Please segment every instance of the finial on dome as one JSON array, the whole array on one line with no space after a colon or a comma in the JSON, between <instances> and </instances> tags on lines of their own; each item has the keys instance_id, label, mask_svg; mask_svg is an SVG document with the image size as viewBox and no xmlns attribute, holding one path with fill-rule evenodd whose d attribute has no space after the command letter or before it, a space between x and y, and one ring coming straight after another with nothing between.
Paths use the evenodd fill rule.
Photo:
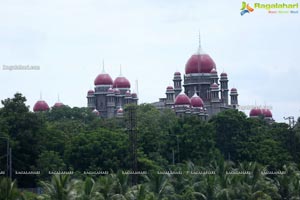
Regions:
<instances>
[{"instance_id":1,"label":"finial on dome","mask_svg":"<svg viewBox=\"0 0 300 200\"><path fill-rule=\"evenodd\" d=\"M42 91L40 91L40 100L42 100Z\"/></svg>"},{"instance_id":2,"label":"finial on dome","mask_svg":"<svg viewBox=\"0 0 300 200\"><path fill-rule=\"evenodd\" d=\"M58 93L58 102L60 102L60 97Z\"/></svg>"},{"instance_id":3,"label":"finial on dome","mask_svg":"<svg viewBox=\"0 0 300 200\"><path fill-rule=\"evenodd\" d=\"M120 63L120 78L122 75L122 67Z\"/></svg>"},{"instance_id":4,"label":"finial on dome","mask_svg":"<svg viewBox=\"0 0 300 200\"><path fill-rule=\"evenodd\" d=\"M200 31L199 29L198 42L198 54L200 54L202 50L201 43L201 36Z\"/></svg>"},{"instance_id":5,"label":"finial on dome","mask_svg":"<svg viewBox=\"0 0 300 200\"><path fill-rule=\"evenodd\" d=\"M105 73L105 70L104 59L102 61L102 73Z\"/></svg>"}]
</instances>

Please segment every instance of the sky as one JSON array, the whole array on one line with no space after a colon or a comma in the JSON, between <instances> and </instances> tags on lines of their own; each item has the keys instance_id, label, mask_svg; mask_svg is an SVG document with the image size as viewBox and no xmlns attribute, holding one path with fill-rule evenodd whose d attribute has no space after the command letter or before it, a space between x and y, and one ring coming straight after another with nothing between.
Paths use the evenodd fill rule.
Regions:
<instances>
[{"instance_id":1,"label":"sky","mask_svg":"<svg viewBox=\"0 0 300 200\"><path fill-rule=\"evenodd\" d=\"M61 101L70 106L84 107L87 103L86 98L87 90L92 89L94 80L102 70L102 63L104 59L105 71L115 78L120 74L120 64L122 68L122 74L131 81L132 90L139 93L139 103L151 103L165 96L166 86L171 85L174 72L179 71L184 74L185 65L190 56L197 51L199 31L201 34L201 44L204 51L210 55L216 64L218 73L227 72L229 80L229 87L237 87L239 95L239 105L244 106L254 105L270 107L276 121L283 122L283 117L292 116L296 118L300 115L299 53L300 49L300 14L269 14L265 9L256 9L252 12L241 16L240 9L243 1L235 0L231 1L217 0L210 1L192 0L181 1L177 0L73 0L53 0L49 1L29 0L12 0L8 1L0 0L0 100L11 98L17 92L21 92L26 98L31 110L35 102L40 99L40 95L51 107L57 100L59 95ZM4 65L8 66L17 65L31 65L39 66L40 70L3 70ZM283 3L269 0L260 3ZM298 3L297 1L287 0L284 3ZM246 1L251 5L258 1ZM250 110L243 110L247 115ZM138 92L136 85L138 81Z\"/></svg>"}]
</instances>

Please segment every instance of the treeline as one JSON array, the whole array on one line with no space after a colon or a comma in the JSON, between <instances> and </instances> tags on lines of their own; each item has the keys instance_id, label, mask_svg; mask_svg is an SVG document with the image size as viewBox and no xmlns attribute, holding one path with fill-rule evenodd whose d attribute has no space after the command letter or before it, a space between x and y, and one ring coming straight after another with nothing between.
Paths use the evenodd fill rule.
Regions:
<instances>
[{"instance_id":1,"label":"treeline","mask_svg":"<svg viewBox=\"0 0 300 200\"><path fill-rule=\"evenodd\" d=\"M86 108L71 108L67 106L55 108L48 112L38 113L31 112L26 104L26 98L18 93L13 97L1 101L3 106L0 110L0 171L6 171L6 143L4 137L9 138L9 142L12 149L12 164L13 172L20 171L26 172L31 171L40 171L41 175L17 175L13 173L13 179L17 180L19 187L24 188L35 187L42 181L50 180L49 171L73 171L72 179L85 179L84 171L104 171L117 172L121 170L131 170L131 165L129 139L125 123L126 119L100 119L94 115ZM250 119L243 113L236 110L229 110L220 113L208 121L202 121L194 116L182 118L177 118L172 110L159 111L151 105L147 104L137 105L137 130L138 137L137 147L138 167L139 171L150 171L167 170L187 162L191 162L196 166L205 168L219 160L226 160L237 164L255 162L271 171L283 170L283 166L294 165L299 168L300 158L300 130L298 121L293 129L284 123L267 124L263 119Z\"/></svg>"}]
</instances>

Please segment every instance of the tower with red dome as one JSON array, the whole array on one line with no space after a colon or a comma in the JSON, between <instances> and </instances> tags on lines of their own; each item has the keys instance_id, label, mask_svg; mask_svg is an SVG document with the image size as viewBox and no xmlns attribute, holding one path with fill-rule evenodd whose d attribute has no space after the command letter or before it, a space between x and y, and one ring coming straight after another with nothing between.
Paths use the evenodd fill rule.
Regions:
<instances>
[{"instance_id":1,"label":"tower with red dome","mask_svg":"<svg viewBox=\"0 0 300 200\"><path fill-rule=\"evenodd\" d=\"M197 52L190 56L185 65L185 72L182 79L181 73L177 71L174 74L173 82L175 87L168 86L166 93L166 98L160 98L158 102L152 104L161 109L165 107L173 108L178 115L189 114L196 114L205 119L223 110L230 109L236 109L238 105L238 96L237 89L233 88L230 92L230 97L231 101L229 105L229 99L228 78L227 73L224 72L220 74L220 79L219 77L216 64L209 54L204 52L201 47L200 38L199 36L199 46ZM172 97L174 93L173 102L171 101ZM183 85L181 84L183 79Z\"/></svg>"},{"instance_id":2,"label":"tower with red dome","mask_svg":"<svg viewBox=\"0 0 300 200\"><path fill-rule=\"evenodd\" d=\"M120 69L120 74L114 81L109 74L105 72L104 67L104 63L102 72L96 77L94 81L94 86L95 84L94 90L89 90L87 93L87 105L91 110L98 111L100 117L109 118L120 116L120 111L118 114L118 110L126 105L131 103L136 104L138 103L138 98L136 93L131 93L131 86L130 82L127 78L123 76Z\"/></svg>"}]
</instances>

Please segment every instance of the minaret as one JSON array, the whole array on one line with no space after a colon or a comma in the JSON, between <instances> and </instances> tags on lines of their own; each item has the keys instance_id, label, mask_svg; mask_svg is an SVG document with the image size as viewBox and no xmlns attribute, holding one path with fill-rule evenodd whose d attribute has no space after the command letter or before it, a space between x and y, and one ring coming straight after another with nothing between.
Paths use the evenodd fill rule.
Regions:
<instances>
[{"instance_id":1,"label":"minaret","mask_svg":"<svg viewBox=\"0 0 300 200\"><path fill-rule=\"evenodd\" d=\"M96 105L95 104L95 97L94 90L92 90L90 89L87 93L87 107L93 109L91 110L95 109Z\"/></svg>"},{"instance_id":2,"label":"minaret","mask_svg":"<svg viewBox=\"0 0 300 200\"><path fill-rule=\"evenodd\" d=\"M103 60L102 73L97 76L94 82L95 88L95 94L94 92L95 98L95 106L96 108L99 112L101 116L102 117L106 118L107 116L107 97L108 89L113 86L113 81L109 74L106 73L104 67L104 62Z\"/></svg>"},{"instance_id":3,"label":"minaret","mask_svg":"<svg viewBox=\"0 0 300 200\"><path fill-rule=\"evenodd\" d=\"M114 91L112 88L109 88L107 92L108 92L107 97L107 117L110 118L114 117L116 104L115 100L115 96Z\"/></svg>"},{"instance_id":4,"label":"minaret","mask_svg":"<svg viewBox=\"0 0 300 200\"><path fill-rule=\"evenodd\" d=\"M174 93L175 95L174 88L172 86L168 86L166 89L166 107L171 108L174 106L174 98L175 100Z\"/></svg>"},{"instance_id":5,"label":"minaret","mask_svg":"<svg viewBox=\"0 0 300 200\"><path fill-rule=\"evenodd\" d=\"M237 108L238 106L238 96L237 89L236 88L232 88L230 92L231 102L231 104L233 108Z\"/></svg>"},{"instance_id":6,"label":"minaret","mask_svg":"<svg viewBox=\"0 0 300 200\"><path fill-rule=\"evenodd\" d=\"M211 102L214 103L219 102L219 87L217 83L213 83L210 88L211 90Z\"/></svg>"},{"instance_id":7,"label":"minaret","mask_svg":"<svg viewBox=\"0 0 300 200\"><path fill-rule=\"evenodd\" d=\"M220 112L220 106L219 91L219 87L217 83L213 83L210 87L211 91L211 97L210 104L211 102L211 107L209 108L210 110L208 111L210 115L213 115Z\"/></svg>"},{"instance_id":8,"label":"minaret","mask_svg":"<svg viewBox=\"0 0 300 200\"><path fill-rule=\"evenodd\" d=\"M124 101L125 106L127 104L131 104L132 102L132 96L130 91L128 89L125 94Z\"/></svg>"},{"instance_id":9,"label":"minaret","mask_svg":"<svg viewBox=\"0 0 300 200\"><path fill-rule=\"evenodd\" d=\"M222 73L221 74L220 82L221 86L221 99L223 103L227 106L228 106L228 81L227 74L224 72Z\"/></svg>"},{"instance_id":10,"label":"minaret","mask_svg":"<svg viewBox=\"0 0 300 200\"><path fill-rule=\"evenodd\" d=\"M182 80L181 77L181 73L177 71L177 72L174 73L174 80L173 78L174 86L175 98L180 94L182 90L182 86L181 84Z\"/></svg>"},{"instance_id":11,"label":"minaret","mask_svg":"<svg viewBox=\"0 0 300 200\"><path fill-rule=\"evenodd\" d=\"M210 73L211 84L216 83L218 83L218 79L219 81L217 70L214 68L213 68Z\"/></svg>"},{"instance_id":12,"label":"minaret","mask_svg":"<svg viewBox=\"0 0 300 200\"><path fill-rule=\"evenodd\" d=\"M136 105L138 105L138 97L137 93L133 92L131 95L132 99L132 103Z\"/></svg>"}]
</instances>

